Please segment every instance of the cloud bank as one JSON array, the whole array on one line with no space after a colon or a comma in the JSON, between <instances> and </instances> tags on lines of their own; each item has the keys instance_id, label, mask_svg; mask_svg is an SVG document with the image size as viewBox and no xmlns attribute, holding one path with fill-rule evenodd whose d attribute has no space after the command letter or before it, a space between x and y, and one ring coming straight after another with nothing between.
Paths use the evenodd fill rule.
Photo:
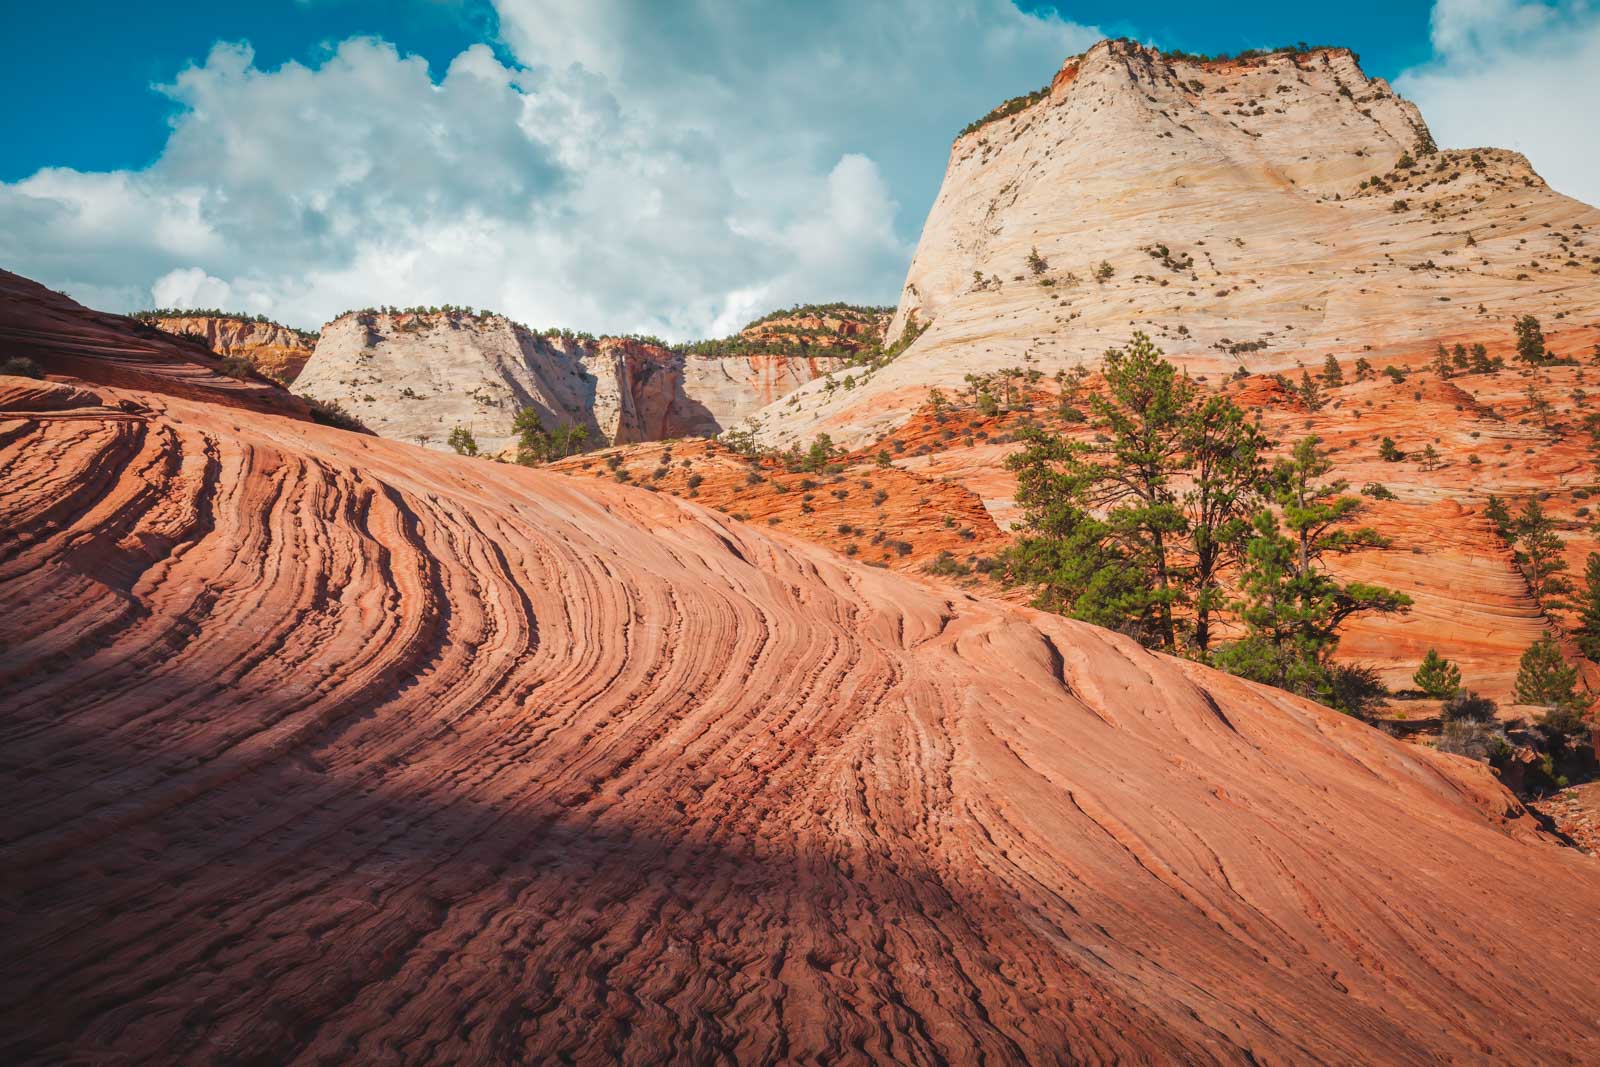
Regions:
<instances>
[{"instance_id":1,"label":"cloud bank","mask_svg":"<svg viewBox=\"0 0 1600 1067\"><path fill-rule=\"evenodd\" d=\"M1533 0L1437 0L1430 21L1435 60L1395 78L1395 89L1419 105L1439 144L1450 147L1502 147L1521 151L1556 190L1591 204L1600 204L1600 137L1596 137L1596 114L1600 109L1600 10L1582 0L1562 0L1551 5Z\"/></svg>"},{"instance_id":2,"label":"cloud bank","mask_svg":"<svg viewBox=\"0 0 1600 1067\"><path fill-rule=\"evenodd\" d=\"M1003 99L1038 86L1100 34L1052 13L1023 13L1009 0L815 0L805 5L706 0L497 0L502 51L474 45L440 71L376 38L346 39L313 63L260 70L247 43L222 43L159 91L177 105L165 151L147 170L92 173L52 167L0 188L0 262L98 307L226 306L313 328L345 308L374 304L451 303L493 308L535 325L655 333L674 339L725 334L764 310L802 300L893 302L956 130ZM1559 191L1600 203L1600 140L1592 132L1600 94L1600 17L1587 0L1438 0L1431 19L1435 60L1396 78L1396 88L1419 103L1442 145L1519 148Z\"/></svg>"},{"instance_id":3,"label":"cloud bank","mask_svg":"<svg viewBox=\"0 0 1600 1067\"><path fill-rule=\"evenodd\" d=\"M149 169L96 174L55 167L0 188L0 254L7 265L103 309L222 305L313 328L347 306L454 303L493 308L533 324L655 333L676 339L728 332L759 311L800 300L893 301L955 130L999 100L1047 81L1065 56L1089 46L1098 34L1054 16L1023 14L1007 0L969 0L951 4L822 2L769 8L707 0L665 6L643 0L501 0L498 7L507 61L483 44L461 52L440 75L379 39L347 39L316 64L257 69L248 44L222 43L160 90L178 106L163 154ZM908 218L893 190L908 190L918 200Z\"/></svg>"}]
</instances>

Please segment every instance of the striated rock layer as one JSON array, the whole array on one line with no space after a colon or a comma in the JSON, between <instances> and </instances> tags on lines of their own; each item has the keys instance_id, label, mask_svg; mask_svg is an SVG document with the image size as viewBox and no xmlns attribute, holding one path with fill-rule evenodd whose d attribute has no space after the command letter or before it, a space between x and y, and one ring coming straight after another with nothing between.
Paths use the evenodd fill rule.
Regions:
<instances>
[{"instance_id":1,"label":"striated rock layer","mask_svg":"<svg viewBox=\"0 0 1600 1067\"><path fill-rule=\"evenodd\" d=\"M379 434L441 450L455 426L468 428L484 452L499 453L514 444L513 419L525 407L536 410L547 429L575 424L588 428L591 443L622 443L715 433L842 363L840 358L787 356L764 353L721 357L690 355L644 340L556 333L538 334L500 315L456 312L416 313L359 312L342 316L323 327L314 355L295 383L296 392L341 404Z\"/></svg>"},{"instance_id":2,"label":"striated rock layer","mask_svg":"<svg viewBox=\"0 0 1600 1067\"><path fill-rule=\"evenodd\" d=\"M1594 1063L1600 867L1542 836L1484 767L1407 746L1328 710L1145 651L1095 628L927 586L658 493L450 456L166 391L1 378L0 396L0 777L9 798L1 828L0 1054L6 1061L309 1062L680 1061Z\"/></svg>"},{"instance_id":3,"label":"striated rock layer","mask_svg":"<svg viewBox=\"0 0 1600 1067\"><path fill-rule=\"evenodd\" d=\"M264 322L241 317L196 314L192 315L146 315L144 320L170 334L195 337L221 356L246 358L259 372L283 384L292 384L312 354L316 336L272 322Z\"/></svg>"},{"instance_id":4,"label":"striated rock layer","mask_svg":"<svg viewBox=\"0 0 1600 1067\"><path fill-rule=\"evenodd\" d=\"M17 357L33 361L42 372L71 375L86 381L206 400L223 405L310 419L311 410L306 401L267 381L242 379L225 373L217 355L204 345L188 343L153 326L127 317L90 311L64 295L21 276L0 270L0 359Z\"/></svg>"},{"instance_id":5,"label":"striated rock layer","mask_svg":"<svg viewBox=\"0 0 1600 1067\"><path fill-rule=\"evenodd\" d=\"M897 340L912 323L927 329L901 357L845 393L811 385L753 417L759 438L778 447L825 431L851 448L889 432L936 387L959 389L966 375L1025 365L1048 374L1089 363L1142 329L1195 371L1276 370L1366 353L1375 360L1527 314L1589 321L1600 317L1600 211L1552 191L1520 155L1496 149L1426 153L1432 143L1420 113L1340 48L1208 64L1164 55L1126 41L1106 41L1067 61L1048 93L1023 111L987 123L955 140L939 196L925 224L888 337Z\"/></svg>"}]
</instances>

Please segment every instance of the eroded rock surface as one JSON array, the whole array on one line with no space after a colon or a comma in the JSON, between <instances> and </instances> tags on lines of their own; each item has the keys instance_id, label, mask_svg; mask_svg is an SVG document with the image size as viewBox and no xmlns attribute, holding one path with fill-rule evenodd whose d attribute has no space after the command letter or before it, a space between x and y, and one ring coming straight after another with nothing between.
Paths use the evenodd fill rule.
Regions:
<instances>
[{"instance_id":1,"label":"eroded rock surface","mask_svg":"<svg viewBox=\"0 0 1600 1067\"><path fill-rule=\"evenodd\" d=\"M1594 1062L1600 867L1543 836L1484 767L1402 744L1339 714L1141 648L1092 627L941 589L733 521L661 493L451 456L172 392L105 382L41 402L36 381L0 379L0 777L10 798L1 830L0 1053L8 1061L688 1061L1113 1062Z\"/></svg>"}]
</instances>

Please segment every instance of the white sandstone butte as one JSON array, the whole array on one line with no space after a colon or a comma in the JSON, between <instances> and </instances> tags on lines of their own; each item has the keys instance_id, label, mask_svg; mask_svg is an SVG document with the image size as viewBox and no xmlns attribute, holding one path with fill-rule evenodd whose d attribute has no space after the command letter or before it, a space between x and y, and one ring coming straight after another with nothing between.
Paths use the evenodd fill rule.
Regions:
<instances>
[{"instance_id":1,"label":"white sandstone butte","mask_svg":"<svg viewBox=\"0 0 1600 1067\"><path fill-rule=\"evenodd\" d=\"M889 432L935 387L961 389L965 376L1016 366L1046 373L1092 362L1140 329L1198 374L1319 365L1328 353L1381 355L1435 342L1507 334L1515 314L1592 319L1600 305L1600 211L1551 190L1520 154L1494 149L1436 151L1418 108L1362 72L1354 53L1332 48L1210 63L1169 56L1127 41L1104 41L1066 62L1041 100L957 138L887 335L894 342L913 323L927 331L898 359L841 391L811 382L749 421L761 441L778 447L828 432L836 442L857 447ZM1035 248L1047 267L1036 275L1028 259Z\"/></svg>"}]
</instances>

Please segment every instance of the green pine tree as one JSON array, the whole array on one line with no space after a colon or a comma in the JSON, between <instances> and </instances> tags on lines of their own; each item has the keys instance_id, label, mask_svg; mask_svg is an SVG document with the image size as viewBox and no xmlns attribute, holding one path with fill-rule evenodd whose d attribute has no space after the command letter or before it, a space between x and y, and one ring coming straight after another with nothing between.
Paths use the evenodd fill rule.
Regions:
<instances>
[{"instance_id":1,"label":"green pine tree","mask_svg":"<svg viewBox=\"0 0 1600 1067\"><path fill-rule=\"evenodd\" d=\"M1402 593L1367 583L1337 581L1325 568L1325 557L1385 543L1373 529L1350 527L1362 504L1359 497L1347 495L1347 481L1321 481L1333 468L1314 436L1298 441L1290 457L1279 461L1273 472L1274 497L1283 518L1267 510L1256 516L1241 571L1242 596L1238 611L1248 633L1244 639L1218 653L1217 664L1234 673L1338 705L1338 671L1330 660L1348 618L1361 613L1396 613L1408 610L1412 601Z\"/></svg>"},{"instance_id":2,"label":"green pine tree","mask_svg":"<svg viewBox=\"0 0 1600 1067\"><path fill-rule=\"evenodd\" d=\"M1576 693L1577 669L1567 663L1552 635L1547 631L1522 655L1514 686L1514 699L1521 704L1551 707L1576 707L1583 703Z\"/></svg>"},{"instance_id":3,"label":"green pine tree","mask_svg":"<svg viewBox=\"0 0 1600 1067\"><path fill-rule=\"evenodd\" d=\"M1577 605L1579 613L1579 626L1576 636L1578 646L1583 655L1592 661L1600 662L1600 553L1590 552L1586 560L1584 589Z\"/></svg>"},{"instance_id":4,"label":"green pine tree","mask_svg":"<svg viewBox=\"0 0 1600 1067\"><path fill-rule=\"evenodd\" d=\"M1342 369L1336 357L1330 353L1325 359L1323 374L1323 380L1330 387L1338 387L1344 385L1344 379Z\"/></svg>"},{"instance_id":5,"label":"green pine tree","mask_svg":"<svg viewBox=\"0 0 1600 1067\"><path fill-rule=\"evenodd\" d=\"M1068 440L1035 428L1023 431L1024 448L1007 460L1018 479L1017 499L1024 509L1023 535L1002 558L1002 573L1010 582L1035 586L1038 605L1129 633L1148 646L1177 651L1181 640L1203 657L1212 641L1211 618L1227 601L1220 577L1238 561L1253 512L1260 507L1261 455L1267 444L1258 423L1225 397L1209 396L1165 359L1145 334L1136 334L1127 349L1108 352L1104 366L1106 391L1088 398L1088 422L1094 433L1088 444Z\"/></svg>"},{"instance_id":6,"label":"green pine tree","mask_svg":"<svg viewBox=\"0 0 1600 1067\"><path fill-rule=\"evenodd\" d=\"M1538 365L1547 362L1549 355L1539 319L1531 315L1524 315L1517 319L1514 326L1516 337L1516 349L1518 358L1529 364Z\"/></svg>"},{"instance_id":7,"label":"green pine tree","mask_svg":"<svg viewBox=\"0 0 1600 1067\"><path fill-rule=\"evenodd\" d=\"M1563 574L1569 567L1564 557L1564 541L1555 531L1554 523L1544 512L1537 499L1531 496L1512 525L1514 537L1514 558L1526 579L1530 592L1541 608L1547 612L1565 607L1564 597L1573 591L1572 584Z\"/></svg>"},{"instance_id":8,"label":"green pine tree","mask_svg":"<svg viewBox=\"0 0 1600 1067\"><path fill-rule=\"evenodd\" d=\"M1455 695L1460 690L1461 676L1459 666L1439 655L1435 649L1429 648L1412 679L1421 691L1430 697L1443 700Z\"/></svg>"}]
</instances>

